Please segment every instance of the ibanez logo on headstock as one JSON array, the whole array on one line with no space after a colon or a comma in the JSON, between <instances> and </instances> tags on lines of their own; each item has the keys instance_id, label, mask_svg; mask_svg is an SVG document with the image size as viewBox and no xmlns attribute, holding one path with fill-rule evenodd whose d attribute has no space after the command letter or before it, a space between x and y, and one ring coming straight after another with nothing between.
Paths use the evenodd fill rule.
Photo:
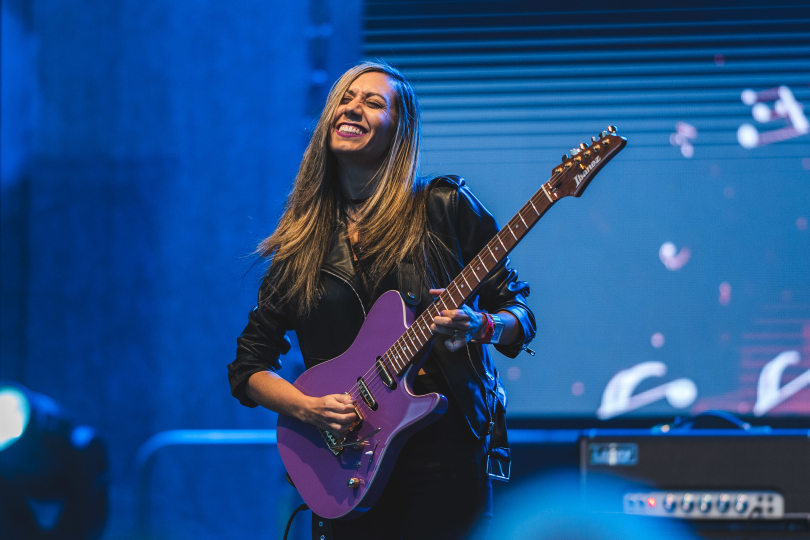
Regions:
<instances>
[{"instance_id":1,"label":"ibanez logo on headstock","mask_svg":"<svg viewBox=\"0 0 810 540\"><path fill-rule=\"evenodd\" d=\"M596 156L591 164L584 168L584 172L575 176L576 185L579 186L580 184L587 176L595 166L595 165L601 161L601 156Z\"/></svg>"},{"instance_id":2,"label":"ibanez logo on headstock","mask_svg":"<svg viewBox=\"0 0 810 540\"><path fill-rule=\"evenodd\" d=\"M623 149L627 142L624 137L618 136L615 126L609 126L607 131L603 131L599 136L592 137L590 145L583 143L563 156L562 163L552 170L552 178L542 187L551 203L555 202L561 198L567 196L579 197L596 174L614 155Z\"/></svg>"}]
</instances>

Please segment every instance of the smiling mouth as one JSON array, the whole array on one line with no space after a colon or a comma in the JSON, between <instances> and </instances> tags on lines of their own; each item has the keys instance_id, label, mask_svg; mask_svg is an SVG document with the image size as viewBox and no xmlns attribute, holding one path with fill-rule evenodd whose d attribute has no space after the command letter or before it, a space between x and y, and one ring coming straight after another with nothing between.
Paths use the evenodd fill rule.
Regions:
<instances>
[{"instance_id":1,"label":"smiling mouth","mask_svg":"<svg viewBox=\"0 0 810 540\"><path fill-rule=\"evenodd\" d=\"M366 130L358 126L344 123L345 124L340 124L337 128L337 133L343 136L353 137L360 136L366 134Z\"/></svg>"}]
</instances>

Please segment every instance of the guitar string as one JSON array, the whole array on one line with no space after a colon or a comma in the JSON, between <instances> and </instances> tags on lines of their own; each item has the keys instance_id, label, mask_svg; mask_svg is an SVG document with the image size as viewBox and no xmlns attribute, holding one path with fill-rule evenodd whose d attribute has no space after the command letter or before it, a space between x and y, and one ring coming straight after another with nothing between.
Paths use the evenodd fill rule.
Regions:
<instances>
[{"instance_id":1,"label":"guitar string","mask_svg":"<svg viewBox=\"0 0 810 540\"><path fill-rule=\"evenodd\" d=\"M528 231L532 227L538 222L534 221L531 226L527 225L521 213L531 205L538 221L541 214L534 206L531 200L535 198L539 194L539 190L506 224L506 226L500 230L478 255L474 258L472 262L464 268L456 278L446 287L446 292L453 304L456 304L451 292L448 292L451 286L455 286L458 294L464 299L465 297L456 282L459 277L466 282L469 290L469 284L464 276L465 272L474 276L479 285L488 278L491 272L487 271L483 278L479 278L476 272L472 268L475 259L479 258L483 265L483 255L488 251L490 256L493 260L492 268L495 268L511 249L513 249ZM369 392L381 389L381 385L387 386L377 372L378 377L372 377L378 369L376 360L373 365L369 369L362 377ZM414 322L392 345L380 358L383 364L386 364L385 360L400 341L407 336L411 341L415 341L407 335L409 331L413 331L414 335L419 339L419 334L414 331L414 327L422 316L421 314ZM365 402L362 398L362 391L358 381L347 393L356 403ZM503 247L505 252L500 259L494 255L490 246L496 239ZM514 244L508 249L500 235L507 230L515 239ZM520 232L521 236L519 239L515 234L514 229L519 229L519 225L518 218L524 223L524 229ZM427 327L430 336L424 345L420 345L420 352L436 335ZM406 369L411 360L418 355L418 350L416 354L412 354L410 359L406 361L404 369ZM441 298L445 293L441 294L435 300L441 299L447 309L447 303ZM394 363L389 357L387 367L391 368ZM406 351L411 349L407 346L407 342L404 342ZM372 381L367 381L366 377ZM402 357L399 353L397 356Z\"/></svg>"},{"instance_id":2,"label":"guitar string","mask_svg":"<svg viewBox=\"0 0 810 540\"><path fill-rule=\"evenodd\" d=\"M493 270L519 242L537 222L540 218L556 201L551 198L545 190L545 182L538 191L530 197L528 202L506 223L506 226L496 233L493 238L485 247L494 261ZM372 388L376 390L380 389L382 384L386 386L381 376L377 373L378 377L371 379L371 382L366 382L364 378L371 378L371 374L377 370L377 362L379 361L385 366L385 361L388 357L388 367L392 367L393 360L390 356L393 350L398 357L401 357L401 353L396 353L395 348L400 341L405 337L411 340L412 345L414 340L408 334L423 315L423 312L406 330L372 366L362 377L366 385L367 390L371 393ZM473 262L467 265L461 272L447 287L443 293L436 298L441 300L447 310L447 305L443 297L446 293L454 304L455 302L450 291L450 286L455 286L457 291L464 301L465 296L460 290L456 281L460 276L467 284L468 290L472 291L463 273L469 270L479 283L476 287L489 277L491 271L487 271L483 279L479 279L477 274L471 269L475 258L473 258ZM366 406L371 412L371 409L362 398L359 381L347 392L356 404ZM411 358L405 361L405 364L402 369L404 374L410 363L429 342L435 337L435 333L428 328L430 335L425 343L414 354L410 354ZM504 249L500 259L494 255L490 245L494 240L498 241ZM503 240L500 236L504 231L508 231L514 238L515 242L511 247L507 248ZM520 212L527 210L530 205L536 216L531 220L532 224L528 225ZM516 221L518 217L523 223L524 227L519 238L515 235L514 229L519 229L520 223ZM613 152L602 155L603 165L612 158ZM477 256L486 269L482 256L485 252L483 249ZM537 209L535 202L542 206L548 204L548 208L543 208L542 212ZM541 192L547 195L549 202L547 203L539 196ZM405 344L404 350L411 351L406 342L402 342ZM419 338L418 334L414 331L414 335ZM552 179L556 176L556 172L552 175ZM592 175L586 172L586 176ZM532 201L537 197L538 201ZM429 306L426 310L429 314ZM400 369L397 363L397 371ZM383 396L388 397L386 392ZM514 221L514 225L509 225ZM495 250L499 250L496 245ZM463 300L459 305L463 305ZM404 347L400 345L401 350Z\"/></svg>"},{"instance_id":3,"label":"guitar string","mask_svg":"<svg viewBox=\"0 0 810 540\"><path fill-rule=\"evenodd\" d=\"M451 286L455 286L456 292L461 298L462 302L458 303L459 307L468 298L460 289L456 281L460 277L467 285L468 289L470 288L469 283L465 275L466 272L472 280L473 276L477 283L476 287L485 281L492 271L485 271L484 278L479 278L473 267L475 259L478 258L484 266L483 255L486 255L486 251L482 250L460 273L447 287L445 291L436 298L436 301L440 300L447 310L447 303L443 296L447 296L451 302L451 305L458 307L451 290ZM384 366L387 358L387 367L392 368L395 363L390 357L399 342L405 338L409 339L412 343L415 342L420 344L419 350L409 355L411 358L405 361L405 364L402 369L406 370L409 364L428 343L435 337L435 333L429 329L429 325L424 325L430 335L425 343L421 344L421 340L415 328L419 328L420 319L424 318L424 312L414 320L414 321L407 329L380 358ZM362 377L367 388L370 394L374 390L382 389L382 386L386 386L379 373L375 373L377 369L377 360L369 369ZM356 402L365 402L362 398L362 392L359 381L346 393ZM501 233L507 230L514 236L514 232L509 229L509 223L516 220L519 216L522 219L519 211L517 215L512 218L502 230L497 233L490 242L491 243L497 239L508 253L508 248L503 244L503 240L499 237ZM487 244L487 249L492 259L491 264L493 271L505 256L504 255L499 259L497 258ZM410 353L410 348L406 340L404 346L400 344L400 348L406 350ZM408 332L412 332L417 339L408 336ZM402 358L402 353L396 353L397 357ZM429 306L425 311L430 315ZM400 369L397 363L397 371ZM441 312L437 307L437 312ZM366 381L367 377L371 381ZM379 376L373 377L374 374Z\"/></svg>"},{"instance_id":4,"label":"guitar string","mask_svg":"<svg viewBox=\"0 0 810 540\"><path fill-rule=\"evenodd\" d=\"M430 315L430 306L421 314L420 314L408 328L380 358L383 364L386 364L386 356L389 370L396 364L397 368L395 372L402 369L404 373L410 363L427 344L435 337L435 333L429 329L429 325L425 326L430 334L426 342L422 345L418 335L414 328L424 316L425 311ZM373 374L377 371L377 361L376 361L362 377L370 393L372 389L378 390L385 384L378 372L376 377L372 378ZM362 399L362 392L359 381L346 393L355 401L359 403ZM409 352L404 358L402 354L395 351L396 346L402 339L407 337L412 342L411 347L408 347L407 342L403 342L406 346L400 345L400 348ZM435 299L440 300L447 309L447 302L442 297L446 295L451 300L451 305L456 305L451 292L445 291ZM390 357L393 350L397 357L402 358L405 362L404 366L401 368ZM413 346L414 341L421 344L418 350L411 354L410 350ZM474 276L475 274L470 265L460 272L462 274L468 269ZM412 331L418 340L415 340L406 334ZM476 274L476 279L480 283L488 277L488 272L483 279L479 280ZM465 298L456 285L457 292L463 299ZM452 281L448 288L455 283ZM370 382L364 379L369 378ZM407 355L412 358L407 359ZM497 262L493 267L497 265ZM422 321L423 323L428 321Z\"/></svg>"},{"instance_id":5,"label":"guitar string","mask_svg":"<svg viewBox=\"0 0 810 540\"><path fill-rule=\"evenodd\" d=\"M525 226L523 231L518 231L521 236L519 239L515 234L514 229L519 229L519 218L525 225L525 221L520 213L530 204L528 202L512 219L508 221L505 227L497 233L490 243L496 240L503 246L506 253L517 244L528 231L529 227ZM464 301L466 296L460 289L457 281L459 277L466 283L468 290L470 289L469 282L464 274L467 273L471 279L474 277L477 283L476 287L485 281L491 272L487 270L483 278L479 278L473 267L475 259L474 257L472 262L466 266L456 278L446 287L446 292L453 304L457 304L449 287L455 286L457 295L458 293ZM395 348L397 344L405 337L414 343L414 338L408 336L408 332L413 332L417 339L416 342L420 344L420 351L435 337L435 333L427 325L426 327L430 335L425 343L421 345L421 340L414 327L419 328L419 324L425 322L419 320L424 317L421 314L414 322L380 358L384 367L386 363L386 359ZM376 360L370 369L362 376L367 389L369 393L381 389L383 385L386 386L381 376L373 377L374 372L378 371ZM362 398L362 392L359 381L348 391L349 396L357 403L365 402ZM507 248L500 236L504 231L508 231L515 238L515 243L511 248ZM492 259L492 263L493 271L505 256L504 254L499 260L492 252L491 248L488 243L487 248ZM485 254L483 249L476 257L480 259L483 265L483 260L482 253ZM388 358L388 368L393 367L394 361L390 358ZM416 354L411 354L411 359L406 362L405 368L418 353ZM441 299L446 308L447 304L440 294L437 298L437 300ZM410 352L410 348L405 340L405 349ZM366 382L366 378L372 379ZM396 356L401 357L401 353ZM538 213L535 208L535 213Z\"/></svg>"},{"instance_id":6,"label":"guitar string","mask_svg":"<svg viewBox=\"0 0 810 540\"><path fill-rule=\"evenodd\" d=\"M528 231L531 227L525 226L521 232L521 238L517 238L513 229L519 228L518 218L525 224L525 221L521 214L521 212L531 207L536 215L531 226L534 226L540 218L541 212L537 210L532 199L538 198L538 204L542 200L539 195L543 188L540 189L529 200L506 224L506 226L496 233L493 238L477 256L483 264L483 257L488 251L493 263L491 267L495 268L517 244ZM479 279L472 267L475 257L472 262L466 266L456 278L451 282L443 293L437 297L438 301L440 298L446 309L448 305L442 296L448 296L452 303L455 304L450 287L455 286L457 294L459 294L464 301L465 297L456 281L459 277L466 282L465 272L474 276L479 285L489 276L490 272L488 270L483 279ZM384 366L386 364L385 360L388 356L388 366L389 368L396 364L398 372L400 368L390 357L399 342L406 337L413 342L412 338L408 336L408 332L413 330L414 326L422 316L421 314L414 322L392 345L380 358ZM371 378L373 373L378 369L376 360L374 363L362 377L369 392L371 392L373 386L375 390L381 389L380 384L384 384L381 376ZM346 393L356 402L362 401L362 391L358 380ZM507 231L515 238L514 244L509 248L507 248L501 235ZM504 249L504 253L502 253L500 258L495 255L490 245L497 240ZM408 365L418 353L416 350L416 354L408 354L412 357L407 360L403 368L406 370ZM436 335L427 328L431 335L425 344L420 346L420 350L426 346L426 344ZM410 352L410 347L407 346L407 342L403 342L405 346L400 345L400 348ZM418 334L414 331L414 335L418 338ZM396 355L401 358L401 354L397 353ZM366 381L367 378L371 379L371 382ZM498 247L494 246L497 252Z\"/></svg>"},{"instance_id":7,"label":"guitar string","mask_svg":"<svg viewBox=\"0 0 810 540\"><path fill-rule=\"evenodd\" d=\"M435 337L435 333L431 331L428 324L424 326L430 335L423 345L419 336L416 330L420 328L418 324L433 321L419 321L424 318L424 312L422 312L407 329L380 358L383 364L390 369L396 364L398 370L407 368L413 358ZM489 276L491 272L487 271L483 278L479 278L475 271L471 268L473 263L469 263L462 271L448 286L445 292L436 297L436 301L440 300L447 310L447 303L443 296L449 297L451 305L455 306L456 302L450 289L451 286L455 286L456 292L462 299L461 305L467 298L456 283L456 279L461 278L468 283L464 275L466 271L470 278L474 277L479 286ZM367 388L371 391L372 389L376 390L381 388L380 384L385 385L381 377L377 377L371 378L377 369L377 363L376 360L370 369L362 376ZM402 354L395 351L396 345L406 337L412 342L409 348L407 341L403 341L404 345L399 345L400 348L409 352L410 359L406 360L404 365L401 369L398 364L394 362L391 356L392 350L398 358L403 358ZM355 400L362 399L362 392L359 381L346 393ZM410 353L414 343L419 344L419 349L414 353ZM496 257L492 256L494 264L492 264L493 270L500 261ZM483 259L481 255L484 251L475 256L480 259L483 265ZM408 336L408 332L412 332L416 338L415 340L410 336ZM425 310L430 316L430 306ZM367 378L371 379L371 382L364 380ZM437 312L441 313L440 309L436 308ZM421 329L420 332L424 333ZM435 306L435 304L430 305Z\"/></svg>"}]
</instances>

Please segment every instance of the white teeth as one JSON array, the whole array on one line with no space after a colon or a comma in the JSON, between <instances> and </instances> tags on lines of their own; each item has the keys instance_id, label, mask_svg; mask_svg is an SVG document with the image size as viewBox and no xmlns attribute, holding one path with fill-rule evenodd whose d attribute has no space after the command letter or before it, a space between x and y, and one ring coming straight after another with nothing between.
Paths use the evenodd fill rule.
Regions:
<instances>
[{"instance_id":1,"label":"white teeth","mask_svg":"<svg viewBox=\"0 0 810 540\"><path fill-rule=\"evenodd\" d=\"M344 133L361 134L365 133L360 128L353 126L344 124L339 127L338 131Z\"/></svg>"}]
</instances>

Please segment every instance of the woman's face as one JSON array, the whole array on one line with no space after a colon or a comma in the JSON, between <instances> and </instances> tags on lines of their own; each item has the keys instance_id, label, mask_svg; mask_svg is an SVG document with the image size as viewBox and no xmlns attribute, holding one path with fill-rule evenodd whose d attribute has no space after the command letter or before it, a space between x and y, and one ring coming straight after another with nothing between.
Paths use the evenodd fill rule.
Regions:
<instances>
[{"instance_id":1,"label":"woman's face","mask_svg":"<svg viewBox=\"0 0 810 540\"><path fill-rule=\"evenodd\" d=\"M378 72L365 72L354 80L342 98L333 118L330 137L330 148L340 160L346 160L361 166L378 166L388 150L396 127L396 120L394 111L396 95L390 80L386 74Z\"/></svg>"}]
</instances>

